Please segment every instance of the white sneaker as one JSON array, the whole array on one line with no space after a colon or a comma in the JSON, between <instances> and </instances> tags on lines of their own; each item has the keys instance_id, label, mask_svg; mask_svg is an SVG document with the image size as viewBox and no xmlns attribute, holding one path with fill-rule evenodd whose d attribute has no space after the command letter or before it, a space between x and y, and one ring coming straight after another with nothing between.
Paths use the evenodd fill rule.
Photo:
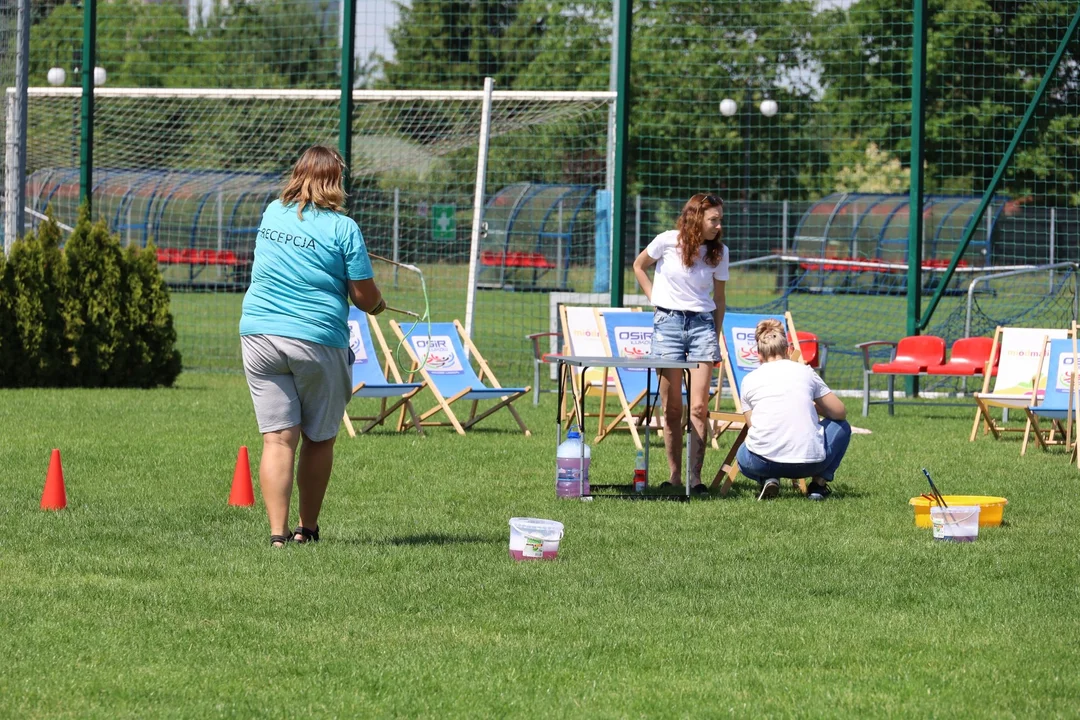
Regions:
<instances>
[{"instance_id":1,"label":"white sneaker","mask_svg":"<svg viewBox=\"0 0 1080 720\"><path fill-rule=\"evenodd\" d=\"M764 482L758 500L769 499L775 498L779 494L780 488L780 484L778 479L769 478Z\"/></svg>"}]
</instances>

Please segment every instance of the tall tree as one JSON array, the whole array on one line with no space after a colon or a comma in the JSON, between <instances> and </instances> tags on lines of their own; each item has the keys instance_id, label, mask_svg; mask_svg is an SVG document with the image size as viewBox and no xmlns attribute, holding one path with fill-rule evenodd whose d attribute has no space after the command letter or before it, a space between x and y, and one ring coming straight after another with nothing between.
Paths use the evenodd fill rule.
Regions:
<instances>
[{"instance_id":1,"label":"tall tree","mask_svg":"<svg viewBox=\"0 0 1080 720\"><path fill-rule=\"evenodd\" d=\"M701 189L726 189L730 195L745 191L753 199L788 197L805 192L799 178L825 161L821 148L798 131L808 118L814 88L799 79L810 72L810 22L815 6L811 0L727 0L711 3L683 0L644 0L634 4L630 169L633 187L654 195L683 196ZM608 89L610 73L612 25L611 2L583 3L572 0L504 0L496 22L478 12L481 0L417 0L401 8L399 22L390 35L395 48L394 61L383 63L384 85L397 88L479 88L484 75L494 75L500 88L543 90ZM602 172L604 136L596 140L553 144L577 148L579 160L568 159L567 166L597 165ZM738 117L725 118L718 112L721 98L734 97L741 104ZM766 97L779 101L780 115L765 119L756 108ZM589 181L602 183L602 173L590 172Z\"/></svg>"},{"instance_id":2,"label":"tall tree","mask_svg":"<svg viewBox=\"0 0 1080 720\"><path fill-rule=\"evenodd\" d=\"M719 190L729 197L746 195L750 200L797 196L802 165L817 163L818 149L798 131L811 109L813 87L800 79L808 73L812 2L800 0L731 0L713 3L649 0L636 9L634 20L631 129L634 176L639 187L657 193L660 189L677 198L702 190ZM780 113L769 119L758 110L764 99L777 100ZM736 100L737 113L729 119L720 113L720 103L725 98Z\"/></svg>"},{"instance_id":3,"label":"tall tree","mask_svg":"<svg viewBox=\"0 0 1080 720\"><path fill-rule=\"evenodd\" d=\"M1074 4L1049 0L930 0L927 57L927 103L926 152L928 189L935 192L980 193L985 190L1075 10ZM872 142L888 153L906 158L909 152L910 112L911 10L888 0L861 0L850 8L823 14L819 39L825 89L819 116L839 126L838 142L833 145L833 168L840 168ZM1080 39L1074 37L1002 189L1009 194L1035 196L1040 202L1076 204L1075 181L1080 170L1080 153L1065 139L1078 124L1077 94L1080 89Z\"/></svg>"},{"instance_id":4,"label":"tall tree","mask_svg":"<svg viewBox=\"0 0 1080 720\"><path fill-rule=\"evenodd\" d=\"M336 29L325 22L321 13L313 11L297 18L297 3L289 0L219 3L207 23L191 29L185 6L175 3L147 3L136 0L113 0L98 9L97 64L106 68L110 86L131 87L289 88L334 87L339 59ZM31 63L32 83L44 83L48 68L59 65L70 70L78 63L82 32L82 9L73 5L60 5L34 29L31 40ZM68 83L77 83L77 77L71 75Z\"/></svg>"},{"instance_id":5,"label":"tall tree","mask_svg":"<svg viewBox=\"0 0 1080 720\"><path fill-rule=\"evenodd\" d=\"M396 89L477 89L483 86L484 77L494 77L498 88L513 88L517 73L524 68L535 54L533 39L536 33L527 20L518 18L522 0L414 0L408 3L398 2L399 21L390 32L390 40L394 48L394 59L381 58L379 62L382 78L378 85Z\"/></svg>"}]
</instances>

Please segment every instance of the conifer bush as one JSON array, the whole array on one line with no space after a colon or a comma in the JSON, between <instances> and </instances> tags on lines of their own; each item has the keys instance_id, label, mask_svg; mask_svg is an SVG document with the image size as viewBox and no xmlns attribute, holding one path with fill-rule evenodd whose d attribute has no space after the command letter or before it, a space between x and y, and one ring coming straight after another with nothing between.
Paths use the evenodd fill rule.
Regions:
<instances>
[{"instance_id":1,"label":"conifer bush","mask_svg":"<svg viewBox=\"0 0 1080 720\"><path fill-rule=\"evenodd\" d=\"M181 369L167 287L157 264L155 246L122 248L118 237L111 234L103 221L92 223L84 205L75 228L65 243L58 225L50 218L37 231L14 243L9 256L0 262L0 387L59 386L98 387L141 387L172 386Z\"/></svg>"}]
</instances>

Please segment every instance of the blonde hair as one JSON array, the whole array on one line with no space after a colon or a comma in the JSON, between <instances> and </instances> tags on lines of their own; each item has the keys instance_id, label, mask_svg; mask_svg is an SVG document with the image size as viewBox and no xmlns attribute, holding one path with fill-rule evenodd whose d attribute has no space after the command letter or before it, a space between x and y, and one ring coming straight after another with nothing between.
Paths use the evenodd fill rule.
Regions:
<instances>
[{"instance_id":1,"label":"blonde hair","mask_svg":"<svg viewBox=\"0 0 1080 720\"><path fill-rule=\"evenodd\" d=\"M297 204L297 216L302 220L304 208L309 204L339 213L343 212L346 195L343 182L344 160L337 150L326 146L316 145L306 150L293 167L290 179L281 193L280 199L283 205Z\"/></svg>"},{"instance_id":2,"label":"blonde hair","mask_svg":"<svg viewBox=\"0 0 1080 720\"><path fill-rule=\"evenodd\" d=\"M787 358L789 345L783 324L779 320L768 318L758 323L755 332L755 337L760 361L765 362L778 357Z\"/></svg>"}]
</instances>

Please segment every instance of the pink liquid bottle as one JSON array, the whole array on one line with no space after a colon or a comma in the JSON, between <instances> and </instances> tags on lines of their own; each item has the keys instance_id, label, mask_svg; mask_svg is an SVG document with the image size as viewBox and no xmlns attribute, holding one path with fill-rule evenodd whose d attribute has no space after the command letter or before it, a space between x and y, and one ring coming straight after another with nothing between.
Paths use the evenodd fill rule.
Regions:
<instances>
[{"instance_id":1,"label":"pink liquid bottle","mask_svg":"<svg viewBox=\"0 0 1080 720\"><path fill-rule=\"evenodd\" d=\"M590 448L582 441L580 432L572 428L567 434L566 439L557 447L556 488L556 495L560 498L573 498L590 495L589 478L589 468L591 457ZM582 465L582 452L584 452L584 461Z\"/></svg>"}]
</instances>

